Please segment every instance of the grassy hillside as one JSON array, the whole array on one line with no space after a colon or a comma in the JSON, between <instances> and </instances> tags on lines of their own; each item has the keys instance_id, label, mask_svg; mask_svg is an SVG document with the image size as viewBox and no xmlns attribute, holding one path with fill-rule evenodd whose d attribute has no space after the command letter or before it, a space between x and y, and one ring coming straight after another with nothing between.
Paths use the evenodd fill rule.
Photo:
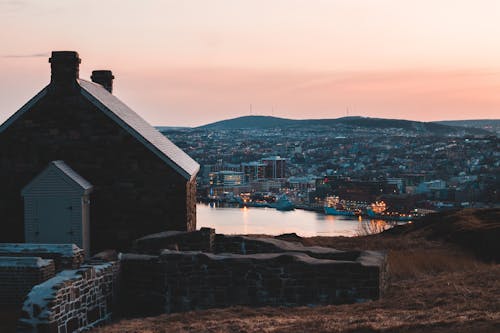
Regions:
<instances>
[{"instance_id":1,"label":"grassy hillside","mask_svg":"<svg viewBox=\"0 0 500 333\"><path fill-rule=\"evenodd\" d=\"M465 210L432 215L417 223L396 228L382 234L359 237L324 237L302 238L291 235L283 237L309 245L329 246L340 249L375 249L387 251L390 274L389 289L380 301L348 305L286 308L282 307L274 308L270 307L258 308L236 307L163 315L157 317L122 320L106 327L95 329L94 333L140 332L145 333L176 332L348 332L366 333L371 332L480 332L487 333L500 332L500 264L491 263L491 250L498 254L496 242L500 226L500 210Z\"/></svg>"}]
</instances>

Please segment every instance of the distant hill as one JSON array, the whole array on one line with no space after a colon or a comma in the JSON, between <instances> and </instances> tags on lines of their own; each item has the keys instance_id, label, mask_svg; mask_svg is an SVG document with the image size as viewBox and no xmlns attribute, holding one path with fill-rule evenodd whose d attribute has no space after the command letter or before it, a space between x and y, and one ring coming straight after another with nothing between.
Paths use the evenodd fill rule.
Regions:
<instances>
[{"instance_id":1,"label":"distant hill","mask_svg":"<svg viewBox=\"0 0 500 333\"><path fill-rule=\"evenodd\" d=\"M258 129L281 128L292 128L297 127L304 128L308 127L325 128L343 127L362 128L383 129L389 129L391 128L423 133L442 135L452 134L464 131L464 127L456 127L438 123L393 119L372 118L360 117L347 117L332 119L312 119L298 120L266 116L245 116L236 118L220 121L198 127L198 129L223 129L227 130L232 129ZM469 128L465 131L470 134L488 134L489 132L481 129Z\"/></svg>"},{"instance_id":2,"label":"distant hill","mask_svg":"<svg viewBox=\"0 0 500 333\"><path fill-rule=\"evenodd\" d=\"M161 132L164 131L169 131L184 130L189 129L189 127L173 126L155 126L156 129Z\"/></svg>"},{"instance_id":3,"label":"distant hill","mask_svg":"<svg viewBox=\"0 0 500 333\"><path fill-rule=\"evenodd\" d=\"M434 123L445 125L458 127L477 128L493 132L500 133L500 119L477 119L473 120L460 120L438 121Z\"/></svg>"}]
</instances>

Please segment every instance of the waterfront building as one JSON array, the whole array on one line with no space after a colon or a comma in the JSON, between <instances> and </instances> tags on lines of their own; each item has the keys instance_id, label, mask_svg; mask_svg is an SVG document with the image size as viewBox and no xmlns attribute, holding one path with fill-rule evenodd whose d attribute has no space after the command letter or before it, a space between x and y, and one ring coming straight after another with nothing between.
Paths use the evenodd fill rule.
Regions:
<instances>
[{"instance_id":1,"label":"waterfront building","mask_svg":"<svg viewBox=\"0 0 500 333\"><path fill-rule=\"evenodd\" d=\"M222 170L224 171L213 172L209 174L209 182L211 186L228 187L239 186L245 184L245 180L244 173L242 172L231 171L227 170Z\"/></svg>"},{"instance_id":2,"label":"waterfront building","mask_svg":"<svg viewBox=\"0 0 500 333\"><path fill-rule=\"evenodd\" d=\"M261 162L266 165L266 178L278 179L279 178L286 178L286 159L279 156L273 156L271 157L263 158L262 157Z\"/></svg>"},{"instance_id":3,"label":"waterfront building","mask_svg":"<svg viewBox=\"0 0 500 333\"><path fill-rule=\"evenodd\" d=\"M266 164L259 162L250 162L246 163L242 163L241 166L241 171L244 173L246 181L249 182L256 180L263 179L266 177Z\"/></svg>"}]
</instances>

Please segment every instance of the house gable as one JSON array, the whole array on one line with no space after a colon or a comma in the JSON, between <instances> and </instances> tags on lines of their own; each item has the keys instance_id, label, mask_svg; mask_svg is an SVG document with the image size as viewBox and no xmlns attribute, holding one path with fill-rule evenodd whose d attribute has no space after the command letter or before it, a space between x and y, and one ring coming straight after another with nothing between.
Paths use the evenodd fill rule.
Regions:
<instances>
[{"instance_id":1,"label":"house gable","mask_svg":"<svg viewBox=\"0 0 500 333\"><path fill-rule=\"evenodd\" d=\"M31 110L34 105L44 97L47 93L48 87L45 87L32 98L16 112L5 121L4 123L0 124L0 133L1 133L7 129L7 128L24 114L28 111Z\"/></svg>"},{"instance_id":2,"label":"house gable","mask_svg":"<svg viewBox=\"0 0 500 333\"><path fill-rule=\"evenodd\" d=\"M64 162L59 160L60 161L53 161L21 190L21 195L26 196L38 191L43 191L45 192L53 190L53 187L47 187L45 183L58 184L59 191L63 188L67 188L68 191L77 192L83 195L89 194L93 190L93 186L79 175Z\"/></svg>"},{"instance_id":3,"label":"house gable","mask_svg":"<svg viewBox=\"0 0 500 333\"><path fill-rule=\"evenodd\" d=\"M199 170L199 164L159 132L125 104L101 86L94 83L79 79L78 82L82 89L81 92L83 96L118 124L175 170L188 180L193 179Z\"/></svg>"},{"instance_id":4,"label":"house gable","mask_svg":"<svg viewBox=\"0 0 500 333\"><path fill-rule=\"evenodd\" d=\"M132 240L144 235L165 230L196 230L196 172L199 166L176 146L173 152L180 151L190 164L183 164L180 160L170 156L171 152L159 149L158 144L146 131L153 130L158 139L175 146L143 120L136 122L132 118L141 118L99 85L78 79L77 70L71 71L72 80L59 80L57 75L52 75L52 82L0 126L0 179L3 189L0 193L0 209L2 215L0 242L23 242L23 198L20 191L54 160L63 160L77 172L94 185L90 207L92 243L93 252L107 248L126 249ZM74 181L63 176L58 178L78 188ZM78 63L77 54L69 54L69 62ZM57 65L57 52L53 52L51 65ZM54 176L63 170L52 170ZM149 128L138 128L145 123Z\"/></svg>"},{"instance_id":5,"label":"house gable","mask_svg":"<svg viewBox=\"0 0 500 333\"><path fill-rule=\"evenodd\" d=\"M110 93L100 85L80 79L77 79L81 94L90 102L114 121L161 159L187 180L193 180L200 168L199 164L179 148L120 100ZM30 110L39 101L47 95L50 86L47 86L30 100L20 109L0 125L0 134L4 131L24 114Z\"/></svg>"}]
</instances>

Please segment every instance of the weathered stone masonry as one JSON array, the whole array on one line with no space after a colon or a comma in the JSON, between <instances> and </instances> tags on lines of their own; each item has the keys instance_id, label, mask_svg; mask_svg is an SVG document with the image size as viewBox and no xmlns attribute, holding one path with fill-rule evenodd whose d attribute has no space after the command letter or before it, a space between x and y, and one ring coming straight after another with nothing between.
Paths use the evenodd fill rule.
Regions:
<instances>
[{"instance_id":1,"label":"weathered stone masonry","mask_svg":"<svg viewBox=\"0 0 500 333\"><path fill-rule=\"evenodd\" d=\"M49 259L53 260L55 267L55 272L60 271L63 269L75 269L80 267L84 261L84 251L75 245L73 244L41 244L19 243L0 243L0 257L5 257L9 256L14 257L39 257L45 259Z\"/></svg>"},{"instance_id":2,"label":"weathered stone masonry","mask_svg":"<svg viewBox=\"0 0 500 333\"><path fill-rule=\"evenodd\" d=\"M66 269L49 278L54 270L54 260L28 257L14 259L38 263L36 274L26 275L26 279L36 276L41 280L49 279L34 286L24 301L18 326L19 332L45 332L56 333L79 332L106 321L117 311L125 315L148 315L236 305L259 306L285 306L339 304L379 299L384 291L387 273L386 256L383 252L363 251L342 251L320 247L306 247L299 243L288 242L273 238L257 238L245 236L228 236L215 233L213 229L203 228L199 231L189 232L170 231L144 237L133 243L136 253L120 254L117 259L111 252L101 254L77 269ZM27 251L49 252L26 243Z\"/></svg>"},{"instance_id":3,"label":"weathered stone masonry","mask_svg":"<svg viewBox=\"0 0 500 333\"><path fill-rule=\"evenodd\" d=\"M55 268L53 260L44 259L37 257L0 257L0 308L14 309L20 307L25 297L32 287L54 276L55 272Z\"/></svg>"},{"instance_id":4,"label":"weathered stone masonry","mask_svg":"<svg viewBox=\"0 0 500 333\"><path fill-rule=\"evenodd\" d=\"M45 282L34 287L28 295L23 306L21 317L18 323L18 332L29 333L45 332L50 333L80 332L110 319L116 299L116 289L119 267L119 263L113 262L91 265L85 265L76 270L65 270Z\"/></svg>"},{"instance_id":5,"label":"weathered stone masonry","mask_svg":"<svg viewBox=\"0 0 500 333\"><path fill-rule=\"evenodd\" d=\"M288 306L318 304L336 304L378 299L385 288L386 270L386 258L384 253L368 251L361 252L357 251L344 252L322 247L305 247L300 244L287 242L271 238L256 238L241 236L216 235L213 247L219 254L205 253L194 251L159 250L163 243L164 247L184 249L188 247L193 249L193 244L208 244L213 234L204 230L190 233L196 241L186 243L189 234L166 233L144 238L136 243L136 247L145 254L125 254L121 256L122 272L122 294L125 313L132 315L145 315L238 305L260 306L265 305L283 305ZM205 237L207 241L200 243L200 238ZM244 253L237 254L227 252Z\"/></svg>"},{"instance_id":6,"label":"weathered stone masonry","mask_svg":"<svg viewBox=\"0 0 500 333\"><path fill-rule=\"evenodd\" d=\"M122 259L123 271L123 297L129 314L154 314L239 305L259 306L268 305L276 306L281 305L289 306L351 303L360 301L378 299L380 295L379 280L382 273L380 263L385 259L381 254L370 252L362 253L356 261L339 261L313 258L303 253L295 253L240 255L230 254L217 255L197 252L184 252L165 250L160 256L138 255L124 255Z\"/></svg>"}]
</instances>

